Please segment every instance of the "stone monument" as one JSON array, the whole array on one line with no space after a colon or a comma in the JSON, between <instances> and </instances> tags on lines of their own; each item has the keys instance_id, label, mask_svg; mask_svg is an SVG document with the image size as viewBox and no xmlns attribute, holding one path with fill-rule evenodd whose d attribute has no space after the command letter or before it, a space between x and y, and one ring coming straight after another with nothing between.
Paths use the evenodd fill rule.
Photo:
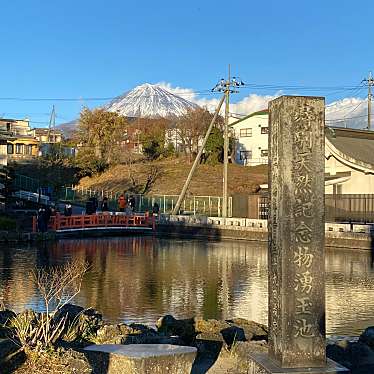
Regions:
<instances>
[{"instance_id":1,"label":"stone monument","mask_svg":"<svg viewBox=\"0 0 374 374\"><path fill-rule=\"evenodd\" d=\"M304 373L306 368L308 373L344 373L346 369L326 359L325 320L324 192L324 98L316 97L284 96L269 102L269 190L270 196L269 219L269 248L268 253L269 287L269 350L268 355L254 355L253 373Z\"/></svg>"}]
</instances>

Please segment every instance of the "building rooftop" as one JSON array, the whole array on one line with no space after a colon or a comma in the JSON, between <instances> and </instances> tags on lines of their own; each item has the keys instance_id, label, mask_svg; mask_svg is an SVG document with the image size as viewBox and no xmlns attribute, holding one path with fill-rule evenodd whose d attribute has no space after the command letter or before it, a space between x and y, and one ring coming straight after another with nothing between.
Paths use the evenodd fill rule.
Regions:
<instances>
[{"instance_id":1,"label":"building rooftop","mask_svg":"<svg viewBox=\"0 0 374 374\"><path fill-rule=\"evenodd\" d=\"M343 157L350 161L358 161L370 165L371 165L374 170L374 132L372 131L333 127L326 127L326 132L325 132L327 140L339 151Z\"/></svg>"},{"instance_id":2,"label":"building rooftop","mask_svg":"<svg viewBox=\"0 0 374 374\"><path fill-rule=\"evenodd\" d=\"M28 122L31 121L27 118L21 119L16 119L4 118L0 117L0 121L5 122L14 122L23 121Z\"/></svg>"},{"instance_id":3,"label":"building rooftop","mask_svg":"<svg viewBox=\"0 0 374 374\"><path fill-rule=\"evenodd\" d=\"M48 135L48 133L62 135L62 131L57 129L41 128L33 128L33 129L37 135Z\"/></svg>"},{"instance_id":4,"label":"building rooftop","mask_svg":"<svg viewBox=\"0 0 374 374\"><path fill-rule=\"evenodd\" d=\"M250 114L230 124L229 126L234 126L239 123L243 121L252 117L268 115L269 113L268 109L262 109L264 110L257 111Z\"/></svg>"}]
</instances>

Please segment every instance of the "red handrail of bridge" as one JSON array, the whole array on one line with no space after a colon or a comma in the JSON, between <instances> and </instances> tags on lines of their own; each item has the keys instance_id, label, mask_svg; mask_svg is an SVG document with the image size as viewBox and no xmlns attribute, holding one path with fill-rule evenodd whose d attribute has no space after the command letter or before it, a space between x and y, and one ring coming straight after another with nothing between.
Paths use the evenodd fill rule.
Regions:
<instances>
[{"instance_id":1,"label":"red handrail of bridge","mask_svg":"<svg viewBox=\"0 0 374 374\"><path fill-rule=\"evenodd\" d=\"M136 227L151 228L155 231L155 216L147 214L141 215L108 214L79 215L65 216L57 213L55 216L51 216L48 225L48 230L57 231L57 230L78 229L101 227L122 227L127 228ZM33 216L33 231L37 232L37 217Z\"/></svg>"}]
</instances>

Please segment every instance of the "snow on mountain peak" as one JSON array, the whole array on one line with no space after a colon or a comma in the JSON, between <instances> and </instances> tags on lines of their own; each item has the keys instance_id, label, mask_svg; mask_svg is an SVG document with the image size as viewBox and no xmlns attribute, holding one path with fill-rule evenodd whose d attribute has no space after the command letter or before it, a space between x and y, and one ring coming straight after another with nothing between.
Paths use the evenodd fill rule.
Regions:
<instances>
[{"instance_id":1,"label":"snow on mountain peak","mask_svg":"<svg viewBox=\"0 0 374 374\"><path fill-rule=\"evenodd\" d=\"M123 95L116 98L108 104L105 108L110 111L115 111L127 117L148 117L152 118L163 117L177 117L186 113L188 109L192 109L197 108L197 105L171 92L160 86L146 83L136 87Z\"/></svg>"}]
</instances>

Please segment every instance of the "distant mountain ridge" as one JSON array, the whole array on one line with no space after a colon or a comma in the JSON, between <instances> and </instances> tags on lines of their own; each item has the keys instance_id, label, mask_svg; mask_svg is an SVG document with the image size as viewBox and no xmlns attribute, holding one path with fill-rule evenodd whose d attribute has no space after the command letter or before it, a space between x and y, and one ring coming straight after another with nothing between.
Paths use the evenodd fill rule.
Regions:
<instances>
[{"instance_id":1,"label":"distant mountain ridge","mask_svg":"<svg viewBox=\"0 0 374 374\"><path fill-rule=\"evenodd\" d=\"M67 138L71 138L73 134L76 129L78 124L78 120L72 120L72 121L55 126L61 131L62 131L66 139Z\"/></svg>"},{"instance_id":2,"label":"distant mountain ridge","mask_svg":"<svg viewBox=\"0 0 374 374\"><path fill-rule=\"evenodd\" d=\"M135 117L158 118L175 118L184 115L188 110L198 108L198 105L171 92L160 86L145 83L119 96L103 107L109 111L116 112L126 117L135 118ZM58 125L58 128L63 132L66 137L70 137L76 128L79 120L72 120L72 121Z\"/></svg>"},{"instance_id":3,"label":"distant mountain ridge","mask_svg":"<svg viewBox=\"0 0 374 374\"><path fill-rule=\"evenodd\" d=\"M162 118L178 117L186 113L190 109L194 109L199 106L171 92L160 86L147 83L145 83L122 95L116 98L108 104L105 108L110 111L114 111L128 117L144 117L155 118L164 117Z\"/></svg>"}]
</instances>

